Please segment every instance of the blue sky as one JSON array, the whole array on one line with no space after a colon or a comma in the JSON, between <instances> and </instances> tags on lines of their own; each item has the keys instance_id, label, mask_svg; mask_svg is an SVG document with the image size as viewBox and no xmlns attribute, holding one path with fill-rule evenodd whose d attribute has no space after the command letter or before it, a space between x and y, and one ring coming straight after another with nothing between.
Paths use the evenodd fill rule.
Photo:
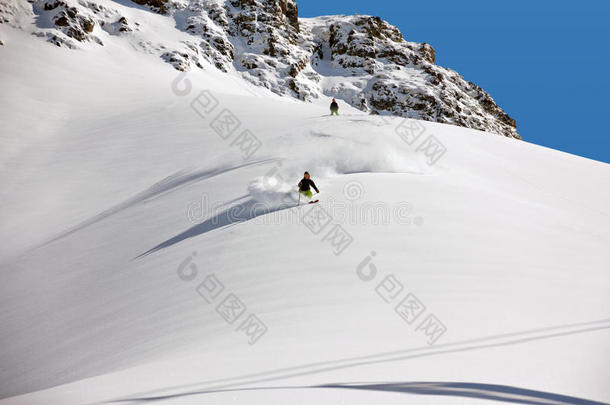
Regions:
<instances>
[{"instance_id":1,"label":"blue sky","mask_svg":"<svg viewBox=\"0 0 610 405\"><path fill-rule=\"evenodd\" d=\"M472 0L401 1L379 0L336 0L332 1L300 0L298 4L301 18L330 14L367 14L379 16L399 28L406 40L430 43L436 50L438 65L451 68L489 92L498 104L517 121L517 128L524 140L585 157L610 163L610 77L610 0L551 1L519 0L501 2Z\"/></svg>"}]
</instances>

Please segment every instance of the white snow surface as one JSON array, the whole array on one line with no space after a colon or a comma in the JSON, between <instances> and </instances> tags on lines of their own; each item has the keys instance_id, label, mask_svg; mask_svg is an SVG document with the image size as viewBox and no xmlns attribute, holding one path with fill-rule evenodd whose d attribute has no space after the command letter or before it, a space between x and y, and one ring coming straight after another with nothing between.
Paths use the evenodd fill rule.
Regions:
<instances>
[{"instance_id":1,"label":"white snow surface","mask_svg":"<svg viewBox=\"0 0 610 405\"><path fill-rule=\"evenodd\" d=\"M329 117L326 102L303 103L248 84L238 76L207 68L184 76L152 56L133 51L127 43L104 37L105 46L76 51L54 46L22 31L0 24L0 104L0 277L0 404L52 404L135 403L200 404L475 403L506 401L552 404L610 402L610 169L609 165L508 138L448 125L364 114L344 107L339 117ZM320 204L294 206L295 185L307 169L320 189ZM239 129L225 140L209 124L225 107L241 122ZM217 309L231 293L247 307L241 317L229 324ZM403 319L395 310L408 293L426 307L417 319ZM434 165L418 146L432 134L447 150ZM267 328L252 345L240 324L254 314ZM447 328L432 345L421 324L432 314ZM237 138L247 128L261 143L253 154L245 157ZM327 235L339 225L352 242L338 254ZM424 134L410 146L399 135L408 124ZM321 211L331 220L321 231L307 220ZM202 288L216 285L225 288L207 302ZM210 94L219 103L211 113L203 111ZM143 12L138 18L162 21L162 17Z\"/></svg>"}]
</instances>

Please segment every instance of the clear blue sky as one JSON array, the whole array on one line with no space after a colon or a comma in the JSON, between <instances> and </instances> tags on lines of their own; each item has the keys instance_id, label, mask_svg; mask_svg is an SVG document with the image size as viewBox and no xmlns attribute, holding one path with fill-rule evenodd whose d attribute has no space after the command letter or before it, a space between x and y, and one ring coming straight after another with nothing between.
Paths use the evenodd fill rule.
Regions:
<instances>
[{"instance_id":1,"label":"clear blue sky","mask_svg":"<svg viewBox=\"0 0 610 405\"><path fill-rule=\"evenodd\" d=\"M454 69L466 78L484 88L506 112L517 121L517 128L524 140L604 162L610 163L610 24L610 0L548 1L438 0L434 1L386 0L297 0L300 17L308 17L331 14L367 14L381 17L399 28L406 40L430 43L436 50L438 65Z\"/></svg>"}]
</instances>

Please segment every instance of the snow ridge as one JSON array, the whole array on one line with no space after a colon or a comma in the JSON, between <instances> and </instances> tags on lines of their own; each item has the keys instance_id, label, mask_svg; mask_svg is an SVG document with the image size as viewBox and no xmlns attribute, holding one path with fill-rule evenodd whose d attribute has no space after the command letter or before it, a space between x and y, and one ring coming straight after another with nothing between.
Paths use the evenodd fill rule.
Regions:
<instances>
[{"instance_id":1,"label":"snow ridge","mask_svg":"<svg viewBox=\"0 0 610 405\"><path fill-rule=\"evenodd\" d=\"M55 45L75 49L82 48L89 42L103 47L105 38L122 37L131 42L136 50L156 55L179 71L202 69L210 65L224 72L237 73L246 80L280 95L294 97L304 101L335 97L363 111L378 114L394 115L462 126L520 139L516 129L516 122L497 105L488 93L452 70L435 65L435 51L430 45L405 41L399 29L377 17L367 16L329 16L299 20L296 1L292 0L257 1L253 0L132 0L135 6L167 17L181 35L168 39L155 38L147 32L136 33L147 23L133 20L121 13L121 3L108 0L32 0L29 5L17 0L12 0L0 6L0 22L23 26L18 17L27 14L35 20L34 34Z\"/></svg>"}]
</instances>

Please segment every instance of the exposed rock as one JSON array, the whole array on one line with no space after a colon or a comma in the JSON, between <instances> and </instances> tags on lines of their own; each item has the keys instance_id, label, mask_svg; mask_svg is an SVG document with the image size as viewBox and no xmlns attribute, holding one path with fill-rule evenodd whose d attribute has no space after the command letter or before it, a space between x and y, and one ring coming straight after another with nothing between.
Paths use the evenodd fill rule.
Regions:
<instances>
[{"instance_id":1,"label":"exposed rock","mask_svg":"<svg viewBox=\"0 0 610 405\"><path fill-rule=\"evenodd\" d=\"M113 22L100 21L100 25L102 29L112 35L119 35L132 32L138 28L139 24L134 22L133 27L123 15L119 19Z\"/></svg>"},{"instance_id":2,"label":"exposed rock","mask_svg":"<svg viewBox=\"0 0 610 405\"><path fill-rule=\"evenodd\" d=\"M79 47L72 39L81 42L86 42L91 41L101 45L102 41L97 37L92 34L96 25L95 14L95 9L91 3L83 5L77 2L72 1L54 0L36 0L32 2L32 11L43 21L50 21L56 30L48 31L47 27L43 25L43 30L35 33L35 35L46 38L50 42L58 46L65 46L72 49Z\"/></svg>"},{"instance_id":3,"label":"exposed rock","mask_svg":"<svg viewBox=\"0 0 610 405\"><path fill-rule=\"evenodd\" d=\"M204 69L200 61L200 48L197 44L189 43L185 43L185 48L181 51L170 51L164 52L161 56L162 59L171 64L176 69L183 72L187 71L194 67Z\"/></svg>"},{"instance_id":4,"label":"exposed rock","mask_svg":"<svg viewBox=\"0 0 610 405\"><path fill-rule=\"evenodd\" d=\"M423 43L419 49L419 51L424 59L425 60L432 64L436 63L435 62L435 55L436 57L435 51L429 44L425 43Z\"/></svg>"},{"instance_id":5,"label":"exposed rock","mask_svg":"<svg viewBox=\"0 0 610 405\"><path fill-rule=\"evenodd\" d=\"M121 18L117 21L118 29L119 32L130 32L134 30L130 27L128 22L126 18L124 17L119 17Z\"/></svg>"},{"instance_id":6,"label":"exposed rock","mask_svg":"<svg viewBox=\"0 0 610 405\"><path fill-rule=\"evenodd\" d=\"M300 20L295 0L131 0L136 3L174 19L176 27L192 36L192 40L161 44L143 40L131 43L136 49L157 55L180 71L204 67L206 62L225 72L237 72L246 80L281 95L287 95L306 101L324 97L335 97L363 111L375 114L390 114L463 126L518 138L515 120L505 113L483 89L465 80L455 71L435 65L435 51L429 44L408 42L397 28L375 16L331 16ZM138 29L138 23L129 21L105 3L99 3L95 0L31 0L36 14L53 23L55 29L46 29L36 33L55 45L75 48L87 41L101 42L93 33L97 25L112 36L128 33L131 38ZM16 0L10 0L13 8L0 3L0 21L14 20Z\"/></svg>"},{"instance_id":7,"label":"exposed rock","mask_svg":"<svg viewBox=\"0 0 610 405\"><path fill-rule=\"evenodd\" d=\"M34 35L45 39L50 43L59 47L65 47L71 49L79 49L78 42L60 32L55 33L47 31L39 31L34 33Z\"/></svg>"},{"instance_id":8,"label":"exposed rock","mask_svg":"<svg viewBox=\"0 0 610 405\"><path fill-rule=\"evenodd\" d=\"M516 131L516 122L501 109L485 91L465 80L457 72L434 65L436 52L430 45L405 42L397 29L375 17L352 16L348 17L323 17L309 20L307 25L314 41L319 44L311 54L312 68L325 64L324 74L334 76L344 76L348 74L358 79L350 80L353 85L347 88L337 88L321 89L322 93L330 97L340 98L352 105L365 111L398 115L451 124L498 133L511 137L520 138ZM320 50L328 46L329 56Z\"/></svg>"},{"instance_id":9,"label":"exposed rock","mask_svg":"<svg viewBox=\"0 0 610 405\"><path fill-rule=\"evenodd\" d=\"M166 0L131 0L135 3L140 5L147 6L152 10L160 14L166 14L168 10L167 11L166 5L168 1Z\"/></svg>"}]
</instances>

